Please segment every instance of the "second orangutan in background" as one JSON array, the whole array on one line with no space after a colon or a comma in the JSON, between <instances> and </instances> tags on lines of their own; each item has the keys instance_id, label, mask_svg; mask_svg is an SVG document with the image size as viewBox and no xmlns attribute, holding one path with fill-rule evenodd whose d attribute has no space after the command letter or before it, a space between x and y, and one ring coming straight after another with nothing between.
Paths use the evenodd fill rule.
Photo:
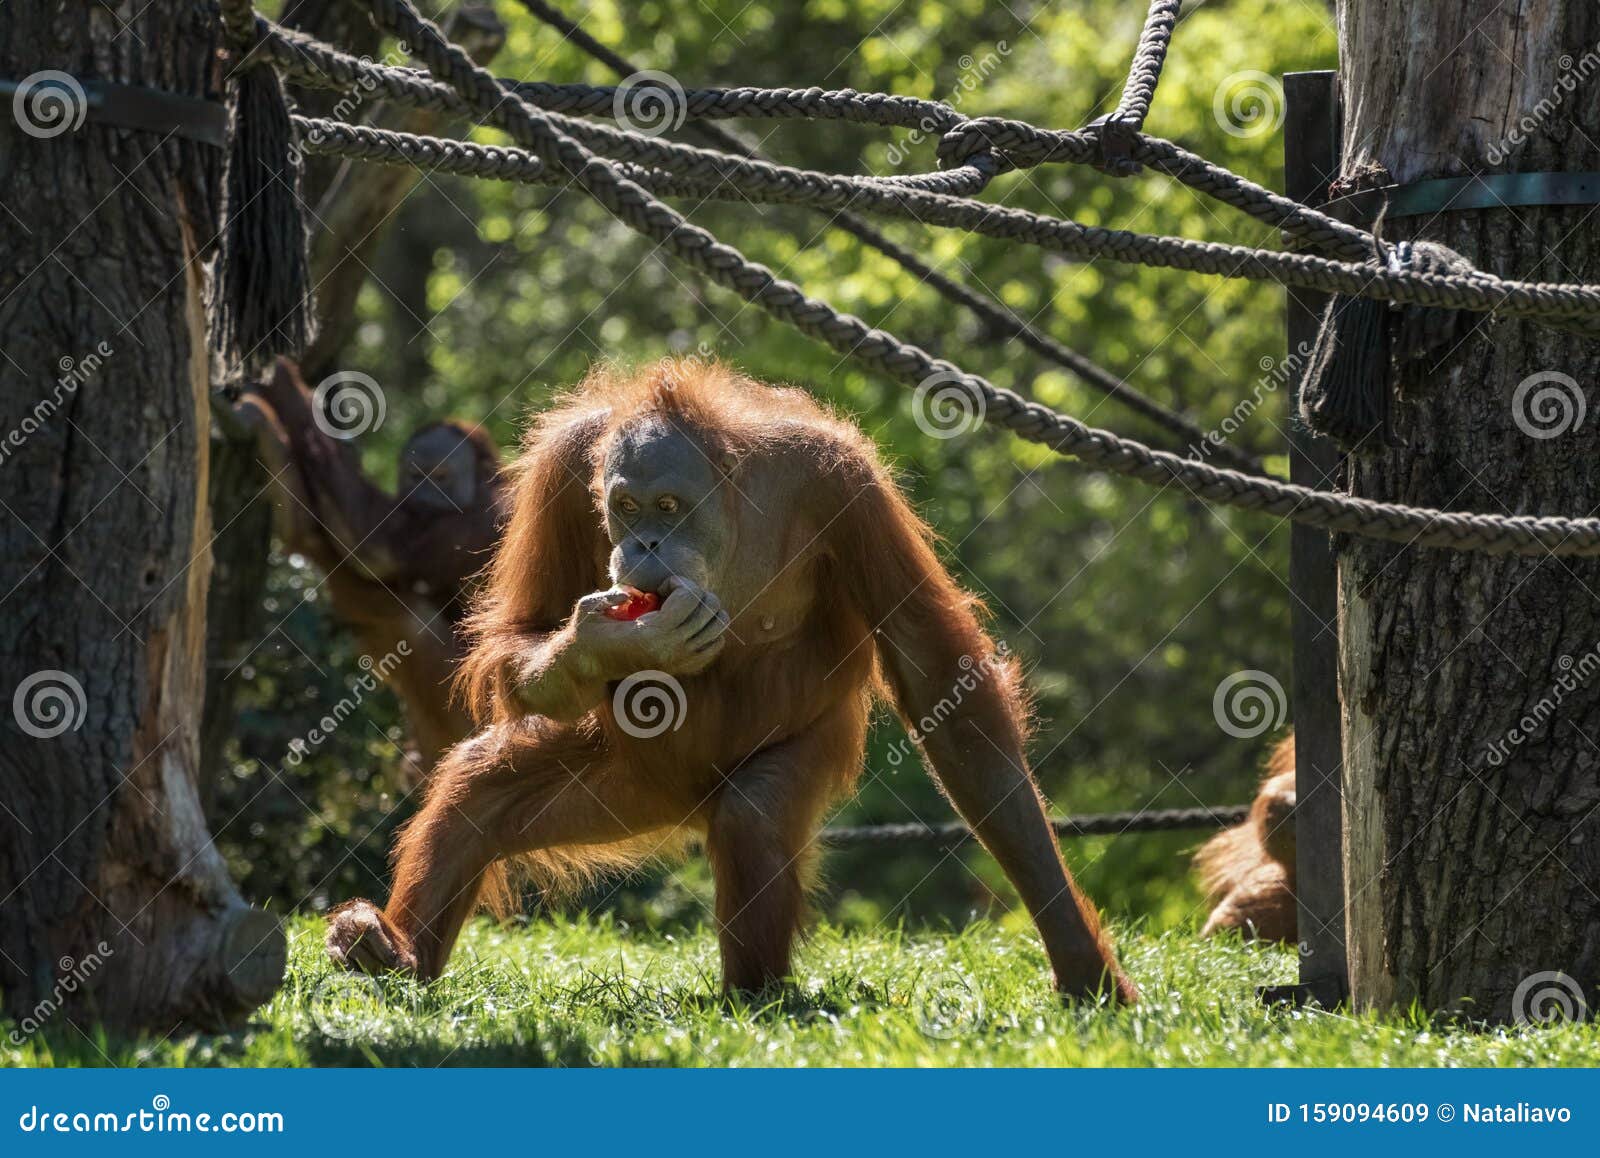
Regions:
<instances>
[{"instance_id":1,"label":"second orangutan in background","mask_svg":"<svg viewBox=\"0 0 1600 1158\"><path fill-rule=\"evenodd\" d=\"M500 535L504 492L497 450L481 428L453 420L429 423L412 434L399 454L396 494L388 493L362 474L349 443L336 438L316 420L315 403L292 362L280 358L272 377L238 403L236 415L256 432L258 454L269 473L278 531L287 549L312 561L321 571L334 614L352 630L372 660L398 650L403 658L387 675L404 704L415 753L406 760L412 782L424 776L444 750L471 733L469 713L451 700L450 683L466 651L461 628L473 576L487 563Z\"/></svg>"},{"instance_id":2,"label":"second orangutan in background","mask_svg":"<svg viewBox=\"0 0 1600 1158\"><path fill-rule=\"evenodd\" d=\"M1268 760L1265 778L1246 820L1216 835L1197 853L1196 862L1213 909L1201 933L1208 937L1222 930L1238 929L1246 939L1293 941L1297 939L1297 916L1295 895L1296 843L1292 813L1296 800L1294 736L1290 735L1279 743Z\"/></svg>"}]
</instances>

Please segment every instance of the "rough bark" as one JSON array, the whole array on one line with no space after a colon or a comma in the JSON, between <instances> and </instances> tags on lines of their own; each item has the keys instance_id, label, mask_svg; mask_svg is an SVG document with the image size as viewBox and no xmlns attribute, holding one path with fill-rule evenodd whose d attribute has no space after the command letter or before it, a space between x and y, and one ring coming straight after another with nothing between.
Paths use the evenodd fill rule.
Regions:
<instances>
[{"instance_id":1,"label":"rough bark","mask_svg":"<svg viewBox=\"0 0 1600 1158\"><path fill-rule=\"evenodd\" d=\"M207 626L205 700L200 741L201 797L208 821L216 828L231 818L214 814L218 778L225 774L225 745L235 729L237 694L244 678L245 663L263 641L263 634L270 626L263 611L263 595L270 563L272 508L267 496L268 478L259 463L248 431L236 431L219 421L212 437L208 503L214 532L211 542L212 569L207 596Z\"/></svg>"},{"instance_id":2,"label":"rough bark","mask_svg":"<svg viewBox=\"0 0 1600 1158\"><path fill-rule=\"evenodd\" d=\"M229 1023L270 996L283 972L284 939L275 919L244 906L210 838L200 807L198 758L210 525L207 513L209 361L205 333L203 249L216 234L221 150L110 127L93 120L45 140L7 127L0 134L6 225L0 232L0 421L23 436L7 444L0 523L0 690L6 698L0 759L0 981L6 1011L28 1025L50 1013L152 1030ZM0 74L22 78L45 68L216 99L222 80L215 7L189 0L156 0L136 12L92 4L19 0L0 7Z\"/></svg>"},{"instance_id":3,"label":"rough bark","mask_svg":"<svg viewBox=\"0 0 1600 1158\"><path fill-rule=\"evenodd\" d=\"M1551 1013L1532 1004L1562 987L1569 1014L1600 1000L1600 565L1584 560L1511 560L1350 541L1341 550L1341 690L1344 714L1346 893L1352 993L1358 1006L1421 1004L1499 1020ZM1591 0L1533 0L1486 8L1408 0L1344 0L1339 6L1347 177L1383 170L1396 183L1496 171L1600 169L1600 11ZM1531 403L1515 401L1519 385L1541 370L1567 375L1566 403L1594 410L1600 346L1514 319L1465 318L1461 340L1399 373L1394 445L1362 448L1348 460L1351 490L1358 495L1429 506L1502 513L1592 515L1600 504L1595 415L1551 438L1525 434ZM1498 275L1536 280L1600 283L1595 206L1454 212L1391 221L1385 236L1437 239Z\"/></svg>"}]
</instances>

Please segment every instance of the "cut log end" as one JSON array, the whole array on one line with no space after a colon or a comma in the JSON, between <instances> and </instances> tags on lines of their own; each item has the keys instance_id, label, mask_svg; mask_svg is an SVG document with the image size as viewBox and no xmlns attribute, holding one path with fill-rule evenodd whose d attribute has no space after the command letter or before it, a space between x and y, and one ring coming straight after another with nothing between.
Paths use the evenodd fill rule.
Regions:
<instances>
[{"instance_id":1,"label":"cut log end","mask_svg":"<svg viewBox=\"0 0 1600 1158\"><path fill-rule=\"evenodd\" d=\"M270 999L280 986L286 971L287 955L287 939L279 917L256 908L242 907L225 919L218 956L218 996L222 1005L238 1013L248 1013Z\"/></svg>"}]
</instances>

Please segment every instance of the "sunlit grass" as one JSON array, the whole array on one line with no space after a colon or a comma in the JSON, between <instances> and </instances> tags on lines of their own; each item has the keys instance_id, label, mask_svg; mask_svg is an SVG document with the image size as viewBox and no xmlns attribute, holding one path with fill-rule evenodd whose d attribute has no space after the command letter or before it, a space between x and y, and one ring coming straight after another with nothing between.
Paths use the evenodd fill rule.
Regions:
<instances>
[{"instance_id":1,"label":"sunlit grass","mask_svg":"<svg viewBox=\"0 0 1600 1158\"><path fill-rule=\"evenodd\" d=\"M1600 1029L1591 1024L1493 1030L1432 1024L1424 1017L1363 1017L1263 1008L1255 987L1293 979L1293 951L1121 930L1121 955L1145 995L1136 1011L1064 1008L1049 995L1043 954L1026 929L980 922L958 933L817 931L801 955L798 989L763 1005L730 1005L716 997L716 939L708 932L677 935L633 929L610 919L574 918L498 927L482 921L471 926L446 976L430 987L366 979L332 971L322 954L317 922L295 922L290 973L281 992L247 1030L234 1034L130 1043L55 1025L18 1048L0 1035L0 1062L13 1065L280 1066L331 1065L1009 1066L1600 1065Z\"/></svg>"}]
</instances>

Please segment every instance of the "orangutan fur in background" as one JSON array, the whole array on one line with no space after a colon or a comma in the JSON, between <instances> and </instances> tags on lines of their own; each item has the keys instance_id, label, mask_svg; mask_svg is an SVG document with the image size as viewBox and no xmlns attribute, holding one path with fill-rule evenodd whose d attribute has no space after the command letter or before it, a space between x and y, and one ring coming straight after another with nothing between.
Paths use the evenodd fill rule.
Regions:
<instances>
[{"instance_id":1,"label":"orangutan fur in background","mask_svg":"<svg viewBox=\"0 0 1600 1158\"><path fill-rule=\"evenodd\" d=\"M1295 888L1296 841L1292 811L1296 802L1294 738L1292 734L1281 741L1270 755L1263 782L1246 820L1214 836L1197 853L1195 863L1213 908L1201 934L1208 937L1222 930L1238 929L1246 939L1293 941L1297 939Z\"/></svg>"}]
</instances>

